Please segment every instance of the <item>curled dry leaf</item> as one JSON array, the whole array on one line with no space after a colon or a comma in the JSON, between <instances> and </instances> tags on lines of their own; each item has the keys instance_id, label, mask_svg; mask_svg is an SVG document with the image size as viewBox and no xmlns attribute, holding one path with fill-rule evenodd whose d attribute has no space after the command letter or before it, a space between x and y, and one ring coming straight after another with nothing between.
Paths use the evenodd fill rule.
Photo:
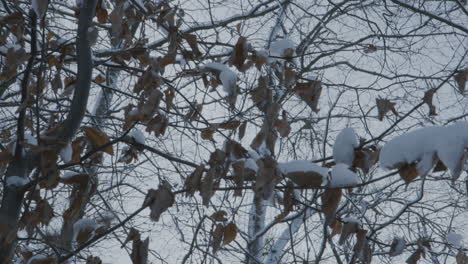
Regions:
<instances>
[{"instance_id":1,"label":"curled dry leaf","mask_svg":"<svg viewBox=\"0 0 468 264\"><path fill-rule=\"evenodd\" d=\"M218 223L215 228L214 231L211 232L212 238L212 242L211 244L213 248L213 252L215 252L220 248L222 240L223 240L224 227L223 226L221 223Z\"/></svg>"},{"instance_id":2,"label":"curled dry leaf","mask_svg":"<svg viewBox=\"0 0 468 264\"><path fill-rule=\"evenodd\" d=\"M210 127L209 127L202 130L200 135L202 139L206 140L210 140L214 142L215 142L214 138L213 138L215 131L216 133L217 126L215 125Z\"/></svg>"},{"instance_id":3,"label":"curled dry leaf","mask_svg":"<svg viewBox=\"0 0 468 264\"><path fill-rule=\"evenodd\" d=\"M243 70L244 63L246 59L248 54L248 49L247 51L248 46L246 37L240 36L231 54L230 63L235 66L238 70L242 72Z\"/></svg>"},{"instance_id":4,"label":"curled dry leaf","mask_svg":"<svg viewBox=\"0 0 468 264\"><path fill-rule=\"evenodd\" d=\"M310 81L306 83L297 83L293 90L314 112L318 112L319 111L318 106L318 104L322 89L322 86L320 81Z\"/></svg>"},{"instance_id":5,"label":"curled dry leaf","mask_svg":"<svg viewBox=\"0 0 468 264\"><path fill-rule=\"evenodd\" d=\"M247 121L244 121L239 127L238 134L239 140L240 140L244 137L247 125Z\"/></svg>"},{"instance_id":6,"label":"curled dry leaf","mask_svg":"<svg viewBox=\"0 0 468 264\"><path fill-rule=\"evenodd\" d=\"M35 210L34 214L37 214L39 222L41 225L45 226L49 225L50 222L54 215L53 210L53 209L50 205L47 200L41 200L38 204Z\"/></svg>"},{"instance_id":7,"label":"curled dry leaf","mask_svg":"<svg viewBox=\"0 0 468 264\"><path fill-rule=\"evenodd\" d=\"M147 263L148 255L149 242L149 238L146 238L143 242L139 239L137 239L133 240L132 251L130 257L132 261L133 264L145 264Z\"/></svg>"},{"instance_id":8,"label":"curled dry leaf","mask_svg":"<svg viewBox=\"0 0 468 264\"><path fill-rule=\"evenodd\" d=\"M391 111L393 114L398 115L396 110L395 107L396 103L391 102L390 100L386 99L377 98L376 101L377 108L378 112L378 118L381 122L382 121L388 111Z\"/></svg>"},{"instance_id":9,"label":"curled dry leaf","mask_svg":"<svg viewBox=\"0 0 468 264\"><path fill-rule=\"evenodd\" d=\"M126 239L122 244L121 248L123 248L127 242L128 243L130 241L140 240L141 238L140 232L136 229L132 227L129 232Z\"/></svg>"},{"instance_id":10,"label":"curled dry leaf","mask_svg":"<svg viewBox=\"0 0 468 264\"><path fill-rule=\"evenodd\" d=\"M459 249L457 254L456 257L456 263L459 264L468 264L468 257L464 252L462 249Z\"/></svg>"},{"instance_id":11,"label":"curled dry leaf","mask_svg":"<svg viewBox=\"0 0 468 264\"><path fill-rule=\"evenodd\" d=\"M98 148L106 144L110 143L110 140L108 136L103 132L96 128L92 127L87 127L85 126L81 128L84 132L86 136L90 141L92 144L94 148ZM109 145L104 148L101 150L111 155L114 155L112 145Z\"/></svg>"},{"instance_id":12,"label":"curled dry leaf","mask_svg":"<svg viewBox=\"0 0 468 264\"><path fill-rule=\"evenodd\" d=\"M335 214L342 196L342 190L338 188L330 188L325 191L322 195L322 210L325 216L326 223L329 224L333 224L331 220L335 219Z\"/></svg>"},{"instance_id":13,"label":"curled dry leaf","mask_svg":"<svg viewBox=\"0 0 468 264\"><path fill-rule=\"evenodd\" d=\"M55 257L47 256L33 256L28 262L28 264L57 264L58 262L58 261Z\"/></svg>"},{"instance_id":14,"label":"curled dry leaf","mask_svg":"<svg viewBox=\"0 0 468 264\"><path fill-rule=\"evenodd\" d=\"M406 246L406 241L402 238L395 237L392 242L390 248L389 254L391 257L400 255L401 254L402 254Z\"/></svg>"},{"instance_id":15,"label":"curled dry leaf","mask_svg":"<svg viewBox=\"0 0 468 264\"><path fill-rule=\"evenodd\" d=\"M399 173L401 177L405 182L407 184L408 184L416 178L419 174L417 167L417 163L412 163L410 164L403 164L403 165L399 167Z\"/></svg>"},{"instance_id":16,"label":"curled dry leaf","mask_svg":"<svg viewBox=\"0 0 468 264\"><path fill-rule=\"evenodd\" d=\"M283 205L283 211L277 216L275 218L276 221L281 221L285 217L292 211L293 211L296 200L295 199L294 190L294 186L292 182L288 181L284 192L284 196L282 201Z\"/></svg>"},{"instance_id":17,"label":"curled dry leaf","mask_svg":"<svg viewBox=\"0 0 468 264\"><path fill-rule=\"evenodd\" d=\"M184 33L182 36L187 42L192 50L193 54L196 58L198 58L202 55L199 49L197 41L197 36L194 34Z\"/></svg>"},{"instance_id":18,"label":"curled dry leaf","mask_svg":"<svg viewBox=\"0 0 468 264\"><path fill-rule=\"evenodd\" d=\"M374 146L370 146L372 147L357 149L354 152L353 168L359 168L365 173L363 174L367 174L372 167L377 163L379 159L380 149L378 149Z\"/></svg>"},{"instance_id":19,"label":"curled dry leaf","mask_svg":"<svg viewBox=\"0 0 468 264\"><path fill-rule=\"evenodd\" d=\"M341 235L339 239L339 244L342 245L345 243L345 242L350 236L358 231L358 223L354 222L348 222L346 223L345 223L342 229Z\"/></svg>"},{"instance_id":20,"label":"curled dry leaf","mask_svg":"<svg viewBox=\"0 0 468 264\"><path fill-rule=\"evenodd\" d=\"M228 220L226 217L227 216L227 212L223 210L218 210L220 211L217 211L210 216L210 218L217 222L224 222Z\"/></svg>"},{"instance_id":21,"label":"curled dry leaf","mask_svg":"<svg viewBox=\"0 0 468 264\"><path fill-rule=\"evenodd\" d=\"M154 132L155 136L159 137L160 136L164 135L166 131L169 124L169 121L164 114L158 114L147 123L146 130L149 133Z\"/></svg>"},{"instance_id":22,"label":"curled dry leaf","mask_svg":"<svg viewBox=\"0 0 468 264\"><path fill-rule=\"evenodd\" d=\"M219 124L219 128L224 129L231 130L235 130L239 127L240 123L240 121L236 120L230 120L232 121L227 121Z\"/></svg>"},{"instance_id":23,"label":"curled dry leaf","mask_svg":"<svg viewBox=\"0 0 468 264\"><path fill-rule=\"evenodd\" d=\"M290 172L286 174L286 177L290 179L296 184L301 187L306 188L319 188L322 184L323 177L320 173L312 171L296 171L294 172Z\"/></svg>"},{"instance_id":24,"label":"curled dry leaf","mask_svg":"<svg viewBox=\"0 0 468 264\"><path fill-rule=\"evenodd\" d=\"M283 110L282 113L282 118L280 121L279 119L275 121L274 122L274 126L279 133L281 137L287 137L289 134L291 130L291 126L289 124L287 120L287 115L286 111Z\"/></svg>"},{"instance_id":25,"label":"curled dry leaf","mask_svg":"<svg viewBox=\"0 0 468 264\"><path fill-rule=\"evenodd\" d=\"M203 173L205 169L203 165L201 165L196 168L194 172L193 172L187 177L185 181L184 188L187 189L186 196L193 196L193 194L201 188L201 181Z\"/></svg>"},{"instance_id":26,"label":"curled dry leaf","mask_svg":"<svg viewBox=\"0 0 468 264\"><path fill-rule=\"evenodd\" d=\"M237 233L237 226L232 222L228 224L223 228L223 244L225 245L230 243L235 240Z\"/></svg>"},{"instance_id":27,"label":"curled dry leaf","mask_svg":"<svg viewBox=\"0 0 468 264\"><path fill-rule=\"evenodd\" d=\"M343 226L342 222L339 221L335 219L335 220L332 226L332 230L331 237L335 237L334 236L341 233L342 231Z\"/></svg>"},{"instance_id":28,"label":"curled dry leaf","mask_svg":"<svg viewBox=\"0 0 468 264\"><path fill-rule=\"evenodd\" d=\"M102 261L99 257L95 256L90 256L92 255L88 256L87 261L86 259L86 264L102 264Z\"/></svg>"},{"instance_id":29,"label":"curled dry leaf","mask_svg":"<svg viewBox=\"0 0 468 264\"><path fill-rule=\"evenodd\" d=\"M216 172L215 168L210 168L205 175L205 176L202 181L200 188L200 196L202 197L203 203L204 206L208 207L210 199L214 194L214 189L219 182L217 183L216 179L215 178L215 172Z\"/></svg>"},{"instance_id":30,"label":"curled dry leaf","mask_svg":"<svg viewBox=\"0 0 468 264\"><path fill-rule=\"evenodd\" d=\"M86 140L84 136L79 136L81 137L77 137L72 143L72 163L78 163L80 160L81 155L84 149L86 144Z\"/></svg>"},{"instance_id":31,"label":"curled dry leaf","mask_svg":"<svg viewBox=\"0 0 468 264\"><path fill-rule=\"evenodd\" d=\"M468 79L468 69L465 69L458 72L458 73L454 75L454 78L457 83L459 92L463 95L465 93L466 83Z\"/></svg>"},{"instance_id":32,"label":"curled dry leaf","mask_svg":"<svg viewBox=\"0 0 468 264\"><path fill-rule=\"evenodd\" d=\"M159 221L161 214L171 207L175 201L175 197L171 190L169 183L165 182L161 183L157 190L150 189L147 194L143 206L149 206L151 211L150 216L151 220L155 221Z\"/></svg>"},{"instance_id":33,"label":"curled dry leaf","mask_svg":"<svg viewBox=\"0 0 468 264\"><path fill-rule=\"evenodd\" d=\"M429 111L430 109L429 115L433 116L436 115L437 115L435 108L435 107L433 104L433 97L437 89L433 88L425 92L423 99L423 102L427 104L429 107Z\"/></svg>"}]
</instances>

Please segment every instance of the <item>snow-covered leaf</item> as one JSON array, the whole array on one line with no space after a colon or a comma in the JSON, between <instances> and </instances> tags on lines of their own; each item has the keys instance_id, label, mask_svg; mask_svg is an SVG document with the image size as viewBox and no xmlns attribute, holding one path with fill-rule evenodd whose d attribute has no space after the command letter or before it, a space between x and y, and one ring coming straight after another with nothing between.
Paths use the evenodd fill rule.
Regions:
<instances>
[{"instance_id":1,"label":"snow-covered leaf","mask_svg":"<svg viewBox=\"0 0 468 264\"><path fill-rule=\"evenodd\" d=\"M355 148L359 147L359 142L356 134L355 133L353 128L344 128L337 136L334 143L333 148L333 158L336 163L343 163L351 166L353 163L355 152Z\"/></svg>"}]
</instances>

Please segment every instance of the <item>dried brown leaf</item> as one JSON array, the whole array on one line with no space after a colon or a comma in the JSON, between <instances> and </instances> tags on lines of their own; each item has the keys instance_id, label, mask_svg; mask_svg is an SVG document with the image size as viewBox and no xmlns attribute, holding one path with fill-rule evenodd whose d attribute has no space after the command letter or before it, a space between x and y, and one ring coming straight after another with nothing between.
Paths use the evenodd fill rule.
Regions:
<instances>
[{"instance_id":1,"label":"dried brown leaf","mask_svg":"<svg viewBox=\"0 0 468 264\"><path fill-rule=\"evenodd\" d=\"M390 111L396 115L398 115L395 108L396 103L391 102L390 100L386 99L377 98L376 101L377 108L378 112L378 118L381 122L382 121L388 111Z\"/></svg>"},{"instance_id":2,"label":"dried brown leaf","mask_svg":"<svg viewBox=\"0 0 468 264\"><path fill-rule=\"evenodd\" d=\"M95 256L90 256L92 255L88 256L87 261L86 259L86 264L102 264L102 261L99 257Z\"/></svg>"},{"instance_id":3,"label":"dried brown leaf","mask_svg":"<svg viewBox=\"0 0 468 264\"><path fill-rule=\"evenodd\" d=\"M419 174L416 163L412 163L410 164L403 164L399 169L399 173L401 177L405 182L407 184L408 184L416 178Z\"/></svg>"},{"instance_id":4,"label":"dried brown leaf","mask_svg":"<svg viewBox=\"0 0 468 264\"><path fill-rule=\"evenodd\" d=\"M318 104L322 89L322 86L320 81L310 81L306 83L297 83L293 90L302 100L306 102L309 107L315 112L319 112L318 105Z\"/></svg>"},{"instance_id":5,"label":"dried brown leaf","mask_svg":"<svg viewBox=\"0 0 468 264\"><path fill-rule=\"evenodd\" d=\"M342 232L343 224L339 221L337 221L336 218L332 226L332 230L331 237L333 237L338 234L340 234Z\"/></svg>"},{"instance_id":6,"label":"dried brown leaf","mask_svg":"<svg viewBox=\"0 0 468 264\"><path fill-rule=\"evenodd\" d=\"M224 228L222 224L218 223L215 228L213 232L212 230L212 242L213 252L216 252L219 248L221 246L221 242L223 241Z\"/></svg>"},{"instance_id":7,"label":"dried brown leaf","mask_svg":"<svg viewBox=\"0 0 468 264\"><path fill-rule=\"evenodd\" d=\"M236 66L236 67L239 71L243 71L243 66L248 54L247 45L247 40L244 36L240 36L235 46L231 55L230 61L232 65Z\"/></svg>"},{"instance_id":8,"label":"dried brown leaf","mask_svg":"<svg viewBox=\"0 0 468 264\"><path fill-rule=\"evenodd\" d=\"M429 115L433 116L436 115L437 115L435 108L435 107L433 104L433 97L437 89L433 88L425 92L423 99L423 102L427 104L429 107L429 111L430 109Z\"/></svg>"},{"instance_id":9,"label":"dried brown leaf","mask_svg":"<svg viewBox=\"0 0 468 264\"><path fill-rule=\"evenodd\" d=\"M96 128L92 127L87 127L85 126L81 128L84 132L86 136L90 141L92 144L94 148L98 148L106 144L110 143L110 140L108 136L103 132ZM114 155L112 145L109 145L104 148L101 150L111 155Z\"/></svg>"},{"instance_id":10,"label":"dried brown leaf","mask_svg":"<svg viewBox=\"0 0 468 264\"><path fill-rule=\"evenodd\" d=\"M468 69L465 69L458 72L458 73L454 75L454 78L457 83L459 92L463 95L465 93L466 83L468 79Z\"/></svg>"},{"instance_id":11,"label":"dried brown leaf","mask_svg":"<svg viewBox=\"0 0 468 264\"><path fill-rule=\"evenodd\" d=\"M328 224L332 224L332 222L331 222L335 217L336 210L338 207L342 194L342 190L338 188L330 188L325 191L322 196L322 210L325 216L326 223Z\"/></svg>"},{"instance_id":12,"label":"dried brown leaf","mask_svg":"<svg viewBox=\"0 0 468 264\"><path fill-rule=\"evenodd\" d=\"M345 242L350 236L358 231L358 223L354 222L348 222L344 224L339 240L339 245L343 245Z\"/></svg>"},{"instance_id":13,"label":"dried brown leaf","mask_svg":"<svg viewBox=\"0 0 468 264\"><path fill-rule=\"evenodd\" d=\"M240 140L244 137L247 125L247 121L244 121L239 127L238 134L239 140Z\"/></svg>"},{"instance_id":14,"label":"dried brown leaf","mask_svg":"<svg viewBox=\"0 0 468 264\"><path fill-rule=\"evenodd\" d=\"M228 220L226 217L227 216L227 212L223 210L218 210L220 211L217 211L210 216L210 218L217 222L224 222Z\"/></svg>"},{"instance_id":15,"label":"dried brown leaf","mask_svg":"<svg viewBox=\"0 0 468 264\"><path fill-rule=\"evenodd\" d=\"M230 243L235 240L237 233L237 226L233 223L231 222L223 228L223 244L225 245Z\"/></svg>"},{"instance_id":16,"label":"dried brown leaf","mask_svg":"<svg viewBox=\"0 0 468 264\"><path fill-rule=\"evenodd\" d=\"M130 257L132 261L133 264L145 264L147 263L148 255L149 242L149 238L146 238L143 242L139 239L133 241L132 250Z\"/></svg>"},{"instance_id":17,"label":"dried brown leaf","mask_svg":"<svg viewBox=\"0 0 468 264\"><path fill-rule=\"evenodd\" d=\"M319 188L322 184L323 176L320 174L316 172L310 171L299 171L295 172L291 172L286 174L286 177L290 179L296 184L301 187L306 188Z\"/></svg>"},{"instance_id":18,"label":"dried brown leaf","mask_svg":"<svg viewBox=\"0 0 468 264\"><path fill-rule=\"evenodd\" d=\"M464 252L462 249L459 249L457 254L456 257L456 263L459 264L468 264L468 257Z\"/></svg>"},{"instance_id":19,"label":"dried brown leaf","mask_svg":"<svg viewBox=\"0 0 468 264\"><path fill-rule=\"evenodd\" d=\"M149 206L151 211L150 216L151 220L155 221L159 221L161 214L173 205L175 201L175 197L171 190L171 186L166 182L162 182L164 183L160 184L157 190L151 189L149 190L144 202L144 206Z\"/></svg>"},{"instance_id":20,"label":"dried brown leaf","mask_svg":"<svg viewBox=\"0 0 468 264\"><path fill-rule=\"evenodd\" d=\"M196 168L194 172L192 172L190 176L187 177L185 181L184 188L187 189L186 196L193 196L194 192L201 189L201 181L203 173L205 169L203 165L201 165Z\"/></svg>"}]
</instances>

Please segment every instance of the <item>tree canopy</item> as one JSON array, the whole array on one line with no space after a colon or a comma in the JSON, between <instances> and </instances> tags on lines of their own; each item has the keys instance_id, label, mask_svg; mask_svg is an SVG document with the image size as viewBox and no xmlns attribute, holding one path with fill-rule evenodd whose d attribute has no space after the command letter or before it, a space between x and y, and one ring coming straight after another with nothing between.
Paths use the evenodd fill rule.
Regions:
<instances>
[{"instance_id":1,"label":"tree canopy","mask_svg":"<svg viewBox=\"0 0 468 264\"><path fill-rule=\"evenodd\" d=\"M83 0L71 1L39 0L24 1L0 0L0 263L134 263L405 263L448 263L467 264L468 172L467 21L466 1L344 0L196 0Z\"/></svg>"}]
</instances>

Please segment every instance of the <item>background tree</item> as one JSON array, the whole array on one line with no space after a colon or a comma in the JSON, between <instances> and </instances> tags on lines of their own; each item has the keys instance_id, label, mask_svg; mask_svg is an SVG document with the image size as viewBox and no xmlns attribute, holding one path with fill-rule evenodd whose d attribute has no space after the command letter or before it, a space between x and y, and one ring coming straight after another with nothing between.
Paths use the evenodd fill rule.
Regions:
<instances>
[{"instance_id":1,"label":"background tree","mask_svg":"<svg viewBox=\"0 0 468 264\"><path fill-rule=\"evenodd\" d=\"M467 180L465 170L468 142L468 130L465 86L468 72L466 57L466 4L462 1L303 1L281 0L253 1L118 1L96 0L74 2L35 0L29 2L1 0L0 16L0 115L1 119L0 172L2 183L0 214L0 263L99 263L103 262L164 263L352 263L389 262L467 263L464 222L467 217Z\"/></svg>"}]
</instances>

